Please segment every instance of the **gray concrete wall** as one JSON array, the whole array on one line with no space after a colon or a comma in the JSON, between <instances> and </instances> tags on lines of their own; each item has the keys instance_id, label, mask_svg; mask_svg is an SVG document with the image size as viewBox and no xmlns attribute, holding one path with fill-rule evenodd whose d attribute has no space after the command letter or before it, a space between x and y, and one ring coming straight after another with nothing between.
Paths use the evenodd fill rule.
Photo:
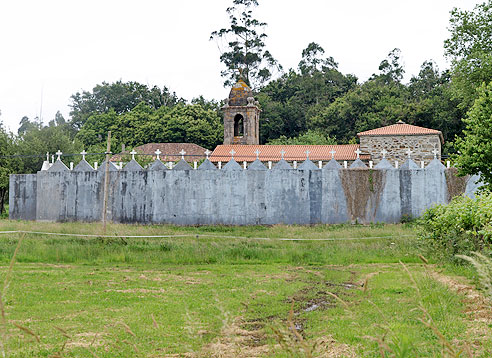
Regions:
<instances>
[{"instance_id":1,"label":"gray concrete wall","mask_svg":"<svg viewBox=\"0 0 492 358\"><path fill-rule=\"evenodd\" d=\"M37 186L37 174L15 174L9 176L9 218L13 220L36 220Z\"/></svg>"},{"instance_id":2,"label":"gray concrete wall","mask_svg":"<svg viewBox=\"0 0 492 358\"><path fill-rule=\"evenodd\" d=\"M111 171L109 184L108 219L115 222L134 223L169 223L183 225L224 224L231 225L275 224L304 224L358 222L399 222L403 216L417 217L426 209L436 204L448 202L449 171L442 166L436 166L423 169L344 169L300 170L289 169L255 170L125 170ZM10 175L10 219L48 221L100 221L102 216L104 171L78 171L63 170L40 172L36 175ZM458 189L471 197L478 185L474 176Z\"/></svg>"}]
</instances>

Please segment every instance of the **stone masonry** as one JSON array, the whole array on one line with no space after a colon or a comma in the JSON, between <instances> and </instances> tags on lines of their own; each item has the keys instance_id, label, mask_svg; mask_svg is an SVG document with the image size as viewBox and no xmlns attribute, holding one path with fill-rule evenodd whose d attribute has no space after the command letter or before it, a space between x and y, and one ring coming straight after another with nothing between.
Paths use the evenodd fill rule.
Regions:
<instances>
[{"instance_id":1,"label":"stone masonry","mask_svg":"<svg viewBox=\"0 0 492 358\"><path fill-rule=\"evenodd\" d=\"M222 108L224 115L224 144L238 144L255 145L259 144L259 118L261 111L258 102L254 99L252 91L241 78L233 87L230 92L229 97L225 100L225 104ZM238 120L241 122L242 129L242 133L237 133Z\"/></svg>"},{"instance_id":2,"label":"stone masonry","mask_svg":"<svg viewBox=\"0 0 492 358\"><path fill-rule=\"evenodd\" d=\"M368 135L360 137L360 150L365 154L369 154L376 165L383 158L381 153L383 150L387 151L386 158L391 162L398 161L401 165L408 157L407 150L412 150L411 158L418 163L423 160L426 165L430 163L434 156L433 152L436 148L438 152L437 157L439 160L441 153L441 143L440 136L436 134L429 134L427 135L376 135L374 136Z\"/></svg>"}]
</instances>

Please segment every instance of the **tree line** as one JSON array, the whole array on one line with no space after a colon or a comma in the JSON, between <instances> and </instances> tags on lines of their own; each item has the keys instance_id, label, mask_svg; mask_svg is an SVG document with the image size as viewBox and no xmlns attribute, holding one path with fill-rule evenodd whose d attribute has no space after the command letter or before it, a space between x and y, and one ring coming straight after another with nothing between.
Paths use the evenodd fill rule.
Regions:
<instances>
[{"instance_id":1,"label":"tree line","mask_svg":"<svg viewBox=\"0 0 492 358\"><path fill-rule=\"evenodd\" d=\"M444 53L451 63L451 69L440 70L431 59L423 63L418 74L413 75L408 83L403 83L404 68L401 63L401 54L398 48L391 50L368 80L361 82L354 74L342 74L335 59L327 54L319 44L312 42L300 53L298 67L285 70L266 47L266 23L255 19L254 10L259 5L257 0L232 0L232 6L226 9L230 22L227 26L212 33L210 38L222 45L220 59L223 67L224 86L229 87L241 76L251 86L263 112L260 118L260 140L262 144L333 144L356 143L358 132L396 123L399 119L407 123L441 130L445 139L444 154L460 153L456 160L464 173L491 172L492 160L492 122L490 106L492 71L492 0L479 4L471 12L454 8L450 14L449 37L444 44ZM77 92L70 97L70 118L66 119L59 112L47 125L36 118L22 117L17 133L9 133L0 125L0 211L5 201L8 189L8 174L16 172L33 173L40 169L44 158L29 155L50 152L78 153L83 149L89 152L104 152L107 131L112 130L113 151L118 153L123 144L128 148L151 142L191 142L210 149L223 142L222 101L208 100L201 96L188 101L179 97L167 87L152 87L136 82L118 82L111 83L104 82L87 91ZM479 146L480 155L473 155Z\"/></svg>"}]
</instances>

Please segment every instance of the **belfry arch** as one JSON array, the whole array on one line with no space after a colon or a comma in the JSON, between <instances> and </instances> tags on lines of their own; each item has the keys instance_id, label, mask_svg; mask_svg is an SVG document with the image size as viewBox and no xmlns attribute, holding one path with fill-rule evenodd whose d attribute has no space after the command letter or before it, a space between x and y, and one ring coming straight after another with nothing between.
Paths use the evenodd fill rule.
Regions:
<instances>
[{"instance_id":1,"label":"belfry arch","mask_svg":"<svg viewBox=\"0 0 492 358\"><path fill-rule=\"evenodd\" d=\"M234 118L234 137L243 137L244 133L244 119L243 115L239 114L236 114Z\"/></svg>"}]
</instances>

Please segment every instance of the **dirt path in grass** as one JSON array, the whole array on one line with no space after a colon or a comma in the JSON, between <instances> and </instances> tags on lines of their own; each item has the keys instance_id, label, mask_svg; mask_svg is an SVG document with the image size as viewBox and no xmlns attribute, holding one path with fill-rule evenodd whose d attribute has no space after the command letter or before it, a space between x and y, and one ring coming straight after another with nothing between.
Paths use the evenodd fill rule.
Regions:
<instances>
[{"instance_id":1,"label":"dirt path in grass","mask_svg":"<svg viewBox=\"0 0 492 358\"><path fill-rule=\"evenodd\" d=\"M454 278L434 271L429 271L432 278L446 286L453 291L464 296L463 301L465 305L465 313L467 317L467 333L468 337L467 342L472 345L472 350L478 354L483 352L482 342L489 340L492 335L492 302L481 294L476 288L469 284L461 282Z\"/></svg>"},{"instance_id":2,"label":"dirt path in grass","mask_svg":"<svg viewBox=\"0 0 492 358\"><path fill-rule=\"evenodd\" d=\"M242 329L243 323L241 319L237 319L222 330L220 337L213 342L207 345L197 354L189 357L198 358L204 357L223 358L229 357L246 358L258 358L281 352L299 353L303 350L310 349L315 356L325 358L339 358L343 357L348 358L355 357L354 348L348 345L339 343L330 337L322 337L314 341L301 343L293 332L287 328L279 328L275 334L277 342L282 342L282 344L277 343L273 344L266 343L267 338L263 329L253 330Z\"/></svg>"}]
</instances>

